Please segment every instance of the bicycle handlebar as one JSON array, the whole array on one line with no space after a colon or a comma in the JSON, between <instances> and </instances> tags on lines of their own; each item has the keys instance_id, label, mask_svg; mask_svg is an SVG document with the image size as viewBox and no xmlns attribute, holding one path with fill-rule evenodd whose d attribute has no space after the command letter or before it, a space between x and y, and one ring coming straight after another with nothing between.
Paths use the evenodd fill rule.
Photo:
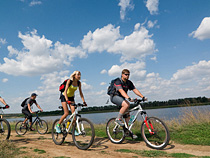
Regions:
<instances>
[{"instance_id":1,"label":"bicycle handlebar","mask_svg":"<svg viewBox=\"0 0 210 158\"><path fill-rule=\"evenodd\" d=\"M38 111L34 111L34 113L39 113L43 111L40 110L36 110Z\"/></svg>"},{"instance_id":2,"label":"bicycle handlebar","mask_svg":"<svg viewBox=\"0 0 210 158\"><path fill-rule=\"evenodd\" d=\"M79 104L70 104L73 106L78 107L79 106L83 107L87 106L81 103L77 103ZM60 106L58 108L63 110L63 108L64 107Z\"/></svg>"},{"instance_id":3,"label":"bicycle handlebar","mask_svg":"<svg viewBox=\"0 0 210 158\"><path fill-rule=\"evenodd\" d=\"M7 109L11 106L8 105L3 106L5 107L0 107L0 109Z\"/></svg>"}]
</instances>

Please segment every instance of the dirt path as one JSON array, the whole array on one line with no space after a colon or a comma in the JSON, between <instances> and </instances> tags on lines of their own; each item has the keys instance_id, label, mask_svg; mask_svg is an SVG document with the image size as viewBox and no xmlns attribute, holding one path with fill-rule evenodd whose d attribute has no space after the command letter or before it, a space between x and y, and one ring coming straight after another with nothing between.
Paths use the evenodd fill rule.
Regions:
<instances>
[{"instance_id":1,"label":"dirt path","mask_svg":"<svg viewBox=\"0 0 210 158\"><path fill-rule=\"evenodd\" d=\"M123 149L146 150L154 150L147 147L144 142L132 141L126 141L122 144L114 144L107 140L109 139L99 138L95 138L94 144L92 146L89 150L79 150L74 144L72 140L71 135L68 135L65 141L68 142L61 145L55 145L51 138L51 134L40 135L40 134L32 132L27 132L23 137L17 137L17 135L13 130L11 135L10 140L15 143L19 147L23 147L20 149L21 153L20 156L25 157L50 157L48 158L55 157L60 157L62 156L74 158L113 158L124 157L122 158L129 157L141 157L133 153L124 153L114 151L119 149ZM199 156L210 156L210 146L188 145L184 145L176 144L172 143L172 145L167 146L163 151L170 153L185 153L194 155ZM34 151L34 149L44 150L46 153L39 154L39 153Z\"/></svg>"}]
</instances>

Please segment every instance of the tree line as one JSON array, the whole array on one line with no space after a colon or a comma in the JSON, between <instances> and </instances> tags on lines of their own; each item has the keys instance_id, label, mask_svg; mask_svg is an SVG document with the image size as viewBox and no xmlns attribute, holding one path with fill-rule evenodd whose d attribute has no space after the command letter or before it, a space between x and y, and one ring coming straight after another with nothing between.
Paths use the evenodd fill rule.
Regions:
<instances>
[{"instance_id":1,"label":"tree line","mask_svg":"<svg viewBox=\"0 0 210 158\"><path fill-rule=\"evenodd\" d=\"M142 103L142 104L146 109L149 108L156 108L171 107L184 106L188 106L205 105L210 104L210 98L202 97L198 97L196 98L191 98L177 99L165 101L151 101ZM82 109L82 112L95 112L112 111L116 111L118 110L116 106L117 105L108 105L106 106L101 106L87 107ZM130 108L134 107L134 104L131 104Z\"/></svg>"}]
</instances>

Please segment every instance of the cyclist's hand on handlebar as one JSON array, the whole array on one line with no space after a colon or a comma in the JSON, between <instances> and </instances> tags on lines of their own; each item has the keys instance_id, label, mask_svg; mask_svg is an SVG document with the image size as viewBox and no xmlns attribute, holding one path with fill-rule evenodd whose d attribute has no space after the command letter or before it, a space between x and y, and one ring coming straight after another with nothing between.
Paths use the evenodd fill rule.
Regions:
<instances>
[{"instance_id":1,"label":"cyclist's hand on handlebar","mask_svg":"<svg viewBox=\"0 0 210 158\"><path fill-rule=\"evenodd\" d=\"M128 99L130 102L134 102L135 99L131 98L129 98Z\"/></svg>"},{"instance_id":2,"label":"cyclist's hand on handlebar","mask_svg":"<svg viewBox=\"0 0 210 158\"><path fill-rule=\"evenodd\" d=\"M71 102L72 101L66 101L68 105L69 104L70 106Z\"/></svg>"},{"instance_id":3,"label":"cyclist's hand on handlebar","mask_svg":"<svg viewBox=\"0 0 210 158\"><path fill-rule=\"evenodd\" d=\"M43 109L39 110L42 112L43 112Z\"/></svg>"},{"instance_id":4,"label":"cyclist's hand on handlebar","mask_svg":"<svg viewBox=\"0 0 210 158\"><path fill-rule=\"evenodd\" d=\"M4 105L6 106L2 108L5 109L6 109L10 107L8 104L6 105Z\"/></svg>"},{"instance_id":5,"label":"cyclist's hand on handlebar","mask_svg":"<svg viewBox=\"0 0 210 158\"><path fill-rule=\"evenodd\" d=\"M147 101L148 99L145 97L142 98L143 101Z\"/></svg>"},{"instance_id":6,"label":"cyclist's hand on handlebar","mask_svg":"<svg viewBox=\"0 0 210 158\"><path fill-rule=\"evenodd\" d=\"M83 106L87 106L86 102L83 102Z\"/></svg>"}]
</instances>

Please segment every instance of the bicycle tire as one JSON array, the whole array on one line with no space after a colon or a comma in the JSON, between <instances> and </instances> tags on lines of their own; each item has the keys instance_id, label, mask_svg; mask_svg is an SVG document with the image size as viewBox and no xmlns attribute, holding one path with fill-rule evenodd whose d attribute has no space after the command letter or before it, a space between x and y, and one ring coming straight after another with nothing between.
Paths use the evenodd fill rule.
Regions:
<instances>
[{"instance_id":1,"label":"bicycle tire","mask_svg":"<svg viewBox=\"0 0 210 158\"><path fill-rule=\"evenodd\" d=\"M150 122L152 125L154 130L151 131L155 133L154 134L150 134L148 128L146 126L145 122L142 123L141 128L141 134L143 139L147 145L148 146L151 148L160 150L165 148L168 144L170 140L170 136L169 131L167 127L163 121L158 118L154 117L149 117L148 119L147 117L147 122Z\"/></svg>"},{"instance_id":2,"label":"bicycle tire","mask_svg":"<svg viewBox=\"0 0 210 158\"><path fill-rule=\"evenodd\" d=\"M0 138L1 142L3 140L8 140L10 136L11 132L11 128L9 122L5 119L1 118L3 119L0 119Z\"/></svg>"},{"instance_id":3,"label":"bicycle tire","mask_svg":"<svg viewBox=\"0 0 210 158\"><path fill-rule=\"evenodd\" d=\"M28 127L27 123L25 128L23 125L23 121L18 121L15 126L15 130L18 135L24 135L27 131Z\"/></svg>"},{"instance_id":4,"label":"bicycle tire","mask_svg":"<svg viewBox=\"0 0 210 158\"><path fill-rule=\"evenodd\" d=\"M52 131L52 138L55 144L57 145L61 145L64 141L67 135L67 132L66 134L66 136L64 132L66 132L66 129L64 127L62 122L60 128L61 126L61 133L57 133L55 129L55 127L59 121L61 119L57 119L53 122Z\"/></svg>"},{"instance_id":5,"label":"bicycle tire","mask_svg":"<svg viewBox=\"0 0 210 158\"><path fill-rule=\"evenodd\" d=\"M73 127L73 131L75 131L75 129L78 133L79 132L78 127L79 125L79 128L81 132L77 137L75 134L75 132L72 132L72 138L74 142L78 149L86 150L93 144L95 135L95 130L93 125L92 122L85 118L79 118L78 123L79 123L77 126L76 122L75 125Z\"/></svg>"},{"instance_id":6,"label":"bicycle tire","mask_svg":"<svg viewBox=\"0 0 210 158\"><path fill-rule=\"evenodd\" d=\"M48 129L48 125L46 121L41 119L40 120L36 122L36 128L39 134L43 134L42 135L47 133Z\"/></svg>"},{"instance_id":7,"label":"bicycle tire","mask_svg":"<svg viewBox=\"0 0 210 158\"><path fill-rule=\"evenodd\" d=\"M119 144L123 142L125 138L125 134L123 129L124 128L115 123L116 118L111 118L107 123L106 128L106 132L109 139L112 143Z\"/></svg>"}]
</instances>

